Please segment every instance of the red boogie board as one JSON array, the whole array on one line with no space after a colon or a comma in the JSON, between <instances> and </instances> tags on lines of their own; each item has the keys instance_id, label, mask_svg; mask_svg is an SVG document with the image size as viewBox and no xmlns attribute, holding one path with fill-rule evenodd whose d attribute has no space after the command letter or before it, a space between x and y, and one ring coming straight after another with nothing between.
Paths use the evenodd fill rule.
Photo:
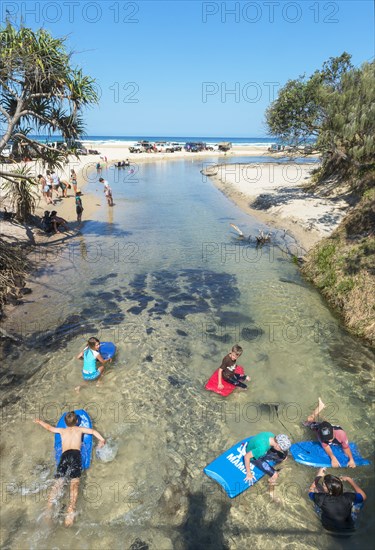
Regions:
<instances>
[{"instance_id":1,"label":"red boogie board","mask_svg":"<svg viewBox=\"0 0 375 550\"><path fill-rule=\"evenodd\" d=\"M219 390L218 387L218 373L219 369L217 369L210 378L206 384L205 387L207 390L212 391L218 394L223 396L227 396L231 394L237 387L222 379L223 389ZM242 366L237 365L234 372L242 375L244 374L244 370Z\"/></svg>"}]
</instances>

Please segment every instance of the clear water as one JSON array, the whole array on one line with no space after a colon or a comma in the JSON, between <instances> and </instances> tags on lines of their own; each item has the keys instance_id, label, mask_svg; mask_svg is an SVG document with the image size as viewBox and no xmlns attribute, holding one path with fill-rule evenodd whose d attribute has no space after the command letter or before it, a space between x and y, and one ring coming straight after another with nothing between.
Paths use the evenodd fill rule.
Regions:
<instances>
[{"instance_id":1,"label":"clear water","mask_svg":"<svg viewBox=\"0 0 375 550\"><path fill-rule=\"evenodd\" d=\"M373 395L373 356L368 348L345 332L314 289L306 284L284 251L282 239L262 248L238 241L229 224L238 224L246 234L256 235L261 225L240 211L199 172L203 165L194 159L138 165L133 171L110 169L102 175L112 183L115 207L108 208L95 173L86 190L97 192L99 208L93 220L86 220L80 236L52 252L38 254L41 265L30 296L2 326L21 340L5 348L2 363L2 397L3 401L1 462L3 486L2 547L6 549L85 548L216 549L268 548L275 541L283 548L369 548L373 536L372 467L353 470L354 479L369 493L369 501L360 517L359 532L349 540L335 539L323 533L306 493L316 471L287 460L275 492L279 502L270 501L265 480L232 501L226 497L217 484L202 473L204 466L241 438L264 430L289 431L297 441L311 437L300 424L321 396L327 404L327 418L341 423L366 457L372 454L371 400ZM53 435L31 422L36 416L55 424L63 411L83 407L91 414L96 429L109 439L115 451L112 462L101 462L94 456L91 468L82 478L75 525L69 530L63 527L66 493L49 524L43 516L54 471ZM81 379L81 364L75 358L91 334L117 343L116 361L108 368L102 386L90 385L77 394L73 389ZM205 391L204 384L234 343L240 343L244 349L241 362L252 379L248 392L235 392L226 399ZM280 403L280 422L263 403Z\"/></svg>"}]
</instances>

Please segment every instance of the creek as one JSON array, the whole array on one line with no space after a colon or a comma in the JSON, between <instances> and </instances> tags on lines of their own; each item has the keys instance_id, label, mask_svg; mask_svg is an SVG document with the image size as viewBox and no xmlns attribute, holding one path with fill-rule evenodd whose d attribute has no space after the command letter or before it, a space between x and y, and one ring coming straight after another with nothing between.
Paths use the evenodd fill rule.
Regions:
<instances>
[{"instance_id":1,"label":"creek","mask_svg":"<svg viewBox=\"0 0 375 550\"><path fill-rule=\"evenodd\" d=\"M358 533L346 541L324 534L306 493L316 471L287 459L276 487L277 502L270 500L265 479L232 501L202 471L205 465L242 438L261 431L290 432L295 442L314 437L301 424L321 396L326 405L325 417L333 423L340 423L368 458L373 454L371 403L373 396L373 354L364 344L347 333L314 288L305 282L287 252L280 235L260 249L253 240L241 242L228 224L234 223L253 236L264 226L241 211L200 174L201 162L189 159L136 165L131 169L108 169L102 174L112 185L115 207L107 207L96 173L83 191L96 192L100 206L91 220L85 220L80 234L59 247L38 252L40 269L34 274L33 292L5 323L5 329L20 339L17 344L8 341L2 361L2 549L91 549L174 550L269 548L275 542L288 550L352 548L370 548L374 539L373 510L373 467L340 473L353 476L370 497L360 517ZM116 455L112 462L101 462L93 455L92 467L82 477L75 524L70 530L62 526L68 498L65 494L50 524L43 515L54 473L53 436L32 422L37 416L54 425L63 411L84 407L93 419L94 427L116 446ZM81 379L81 364L76 358L90 335L117 344L116 359L106 371L102 386L88 385L77 394L73 389ZM207 380L236 342L245 349L240 362L252 379L247 392L236 391L226 399L204 389ZM267 403L278 403L281 423Z\"/></svg>"}]
</instances>

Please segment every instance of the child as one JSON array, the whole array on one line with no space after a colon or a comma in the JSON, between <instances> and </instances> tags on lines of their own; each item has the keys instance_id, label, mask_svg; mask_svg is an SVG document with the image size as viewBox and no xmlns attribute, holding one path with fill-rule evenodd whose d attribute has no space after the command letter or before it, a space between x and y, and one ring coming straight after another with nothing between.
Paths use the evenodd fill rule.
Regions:
<instances>
[{"instance_id":1,"label":"child","mask_svg":"<svg viewBox=\"0 0 375 550\"><path fill-rule=\"evenodd\" d=\"M82 201L79 195L77 193L75 196L76 211L77 217L77 221L80 227L81 223L82 213L84 209L83 208Z\"/></svg>"},{"instance_id":2,"label":"child","mask_svg":"<svg viewBox=\"0 0 375 550\"><path fill-rule=\"evenodd\" d=\"M104 372L104 367L105 363L113 361L110 358L105 360L100 354L99 350L100 346L100 341L95 337L90 337L87 344L88 344L85 348L77 357L77 359L83 359L83 363L82 374L85 381L92 380L99 380ZM75 391L79 392L81 386L77 386ZM97 368L97 360L102 364Z\"/></svg>"},{"instance_id":3,"label":"child","mask_svg":"<svg viewBox=\"0 0 375 550\"><path fill-rule=\"evenodd\" d=\"M334 426L326 421L319 421L319 416L325 407L325 405L319 396L318 401L318 405L312 413L303 424L307 427L316 432L319 440L324 450L330 458L332 467L336 468L341 466L339 462L333 453L331 447L332 444L338 444L342 446L343 451L349 459L347 466L354 469L356 466L349 444L347 435L341 426Z\"/></svg>"},{"instance_id":4,"label":"child","mask_svg":"<svg viewBox=\"0 0 375 550\"><path fill-rule=\"evenodd\" d=\"M241 355L243 351L242 347L238 345L234 345L230 353L223 358L222 363L219 369L218 374L218 388L219 390L223 389L222 379L229 383L246 390L247 386L242 381L244 380L249 381L250 377L245 375L241 375L234 372L237 365L236 362Z\"/></svg>"},{"instance_id":5,"label":"child","mask_svg":"<svg viewBox=\"0 0 375 550\"><path fill-rule=\"evenodd\" d=\"M74 169L71 169L70 178L70 183L73 188L74 194L78 193L77 192L77 177L76 173Z\"/></svg>"},{"instance_id":6,"label":"child","mask_svg":"<svg viewBox=\"0 0 375 550\"><path fill-rule=\"evenodd\" d=\"M66 231L69 231L69 228L65 219L58 216L56 211L52 211L50 217L51 222L53 229L55 233L59 233L59 226L63 227Z\"/></svg>"},{"instance_id":7,"label":"child","mask_svg":"<svg viewBox=\"0 0 375 550\"><path fill-rule=\"evenodd\" d=\"M105 439L96 430L89 428L77 426L78 418L74 411L65 414L65 422L68 428L57 428L50 425L39 419L33 421L54 434L60 434L62 442L62 454L55 477L57 480L51 490L48 500L48 508L51 509L53 504L61 490L65 479L70 479L70 501L65 520L65 526L69 527L73 524L80 479L82 471L81 450L82 438L83 434L90 434L95 436L99 441L98 447L102 447L105 443Z\"/></svg>"}]
</instances>

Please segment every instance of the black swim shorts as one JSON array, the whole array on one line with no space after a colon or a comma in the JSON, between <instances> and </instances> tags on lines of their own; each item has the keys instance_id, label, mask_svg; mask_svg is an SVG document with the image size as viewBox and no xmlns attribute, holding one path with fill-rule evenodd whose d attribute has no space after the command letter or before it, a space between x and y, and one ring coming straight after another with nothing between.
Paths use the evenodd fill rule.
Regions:
<instances>
[{"instance_id":1,"label":"black swim shorts","mask_svg":"<svg viewBox=\"0 0 375 550\"><path fill-rule=\"evenodd\" d=\"M81 453L79 450L66 450L62 455L56 473L55 478L65 478L72 479L81 477L82 470L82 466Z\"/></svg>"}]
</instances>

